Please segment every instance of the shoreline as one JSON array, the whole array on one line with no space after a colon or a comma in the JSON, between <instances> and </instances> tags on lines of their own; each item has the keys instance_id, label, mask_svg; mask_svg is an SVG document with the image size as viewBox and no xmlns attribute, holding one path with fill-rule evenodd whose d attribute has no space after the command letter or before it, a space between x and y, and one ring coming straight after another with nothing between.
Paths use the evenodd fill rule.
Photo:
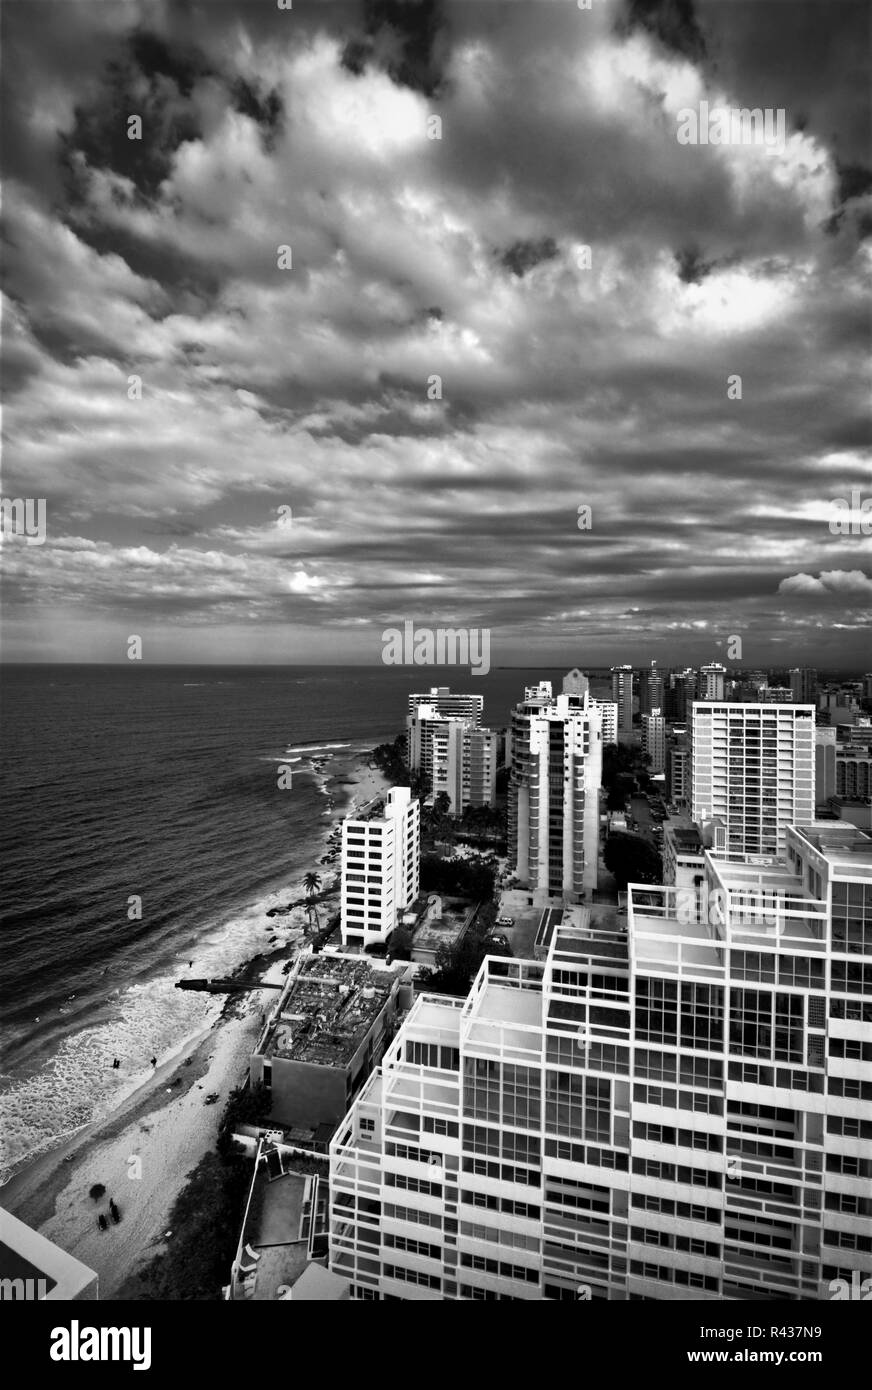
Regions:
<instances>
[{"instance_id":1,"label":"shoreline","mask_svg":"<svg viewBox=\"0 0 872 1390\"><path fill-rule=\"evenodd\" d=\"M167 1217L188 1173L214 1144L229 1092L246 1080L249 1057L277 991L254 988L249 994L228 997L218 1018L187 1042L183 1041L110 1115L90 1122L52 1149L25 1163L0 1190L0 1204L99 1273L101 1299L112 1298L146 1260L164 1248ZM321 768L322 788L330 803L330 822L324 824L324 853L331 847L330 836L342 819L389 787L381 771L370 766L366 753L349 760L337 758L333 772ZM294 941L257 953L239 965L236 973L276 984L284 979L283 966L298 955L303 943L302 931ZM100 1232L96 1219L113 1196L121 1211L121 1223ZM337 866L332 862L316 866L326 882L321 891L330 894L337 885ZM97 1204L88 1196L89 1188L98 1182L106 1186L106 1194ZM283 930L299 930L290 923Z\"/></svg>"}]
</instances>

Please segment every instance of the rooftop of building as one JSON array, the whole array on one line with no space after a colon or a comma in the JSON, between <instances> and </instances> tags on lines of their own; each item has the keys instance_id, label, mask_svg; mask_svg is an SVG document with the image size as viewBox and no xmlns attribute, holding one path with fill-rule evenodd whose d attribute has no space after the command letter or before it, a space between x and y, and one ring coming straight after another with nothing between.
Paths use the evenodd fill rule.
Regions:
<instances>
[{"instance_id":1,"label":"rooftop of building","mask_svg":"<svg viewBox=\"0 0 872 1390\"><path fill-rule=\"evenodd\" d=\"M672 916L658 914L642 906L635 910L631 900L629 940L629 949L637 972L705 975L713 978L722 977L724 972L723 951L714 938L712 928L703 922L678 923Z\"/></svg>"},{"instance_id":2,"label":"rooftop of building","mask_svg":"<svg viewBox=\"0 0 872 1390\"><path fill-rule=\"evenodd\" d=\"M63 1301L97 1299L98 1276L95 1272L41 1234L4 1209L0 1209L0 1280L33 1280L38 1300Z\"/></svg>"},{"instance_id":3,"label":"rooftop of building","mask_svg":"<svg viewBox=\"0 0 872 1390\"><path fill-rule=\"evenodd\" d=\"M476 910L464 899L433 893L427 895L426 910L418 913L418 919L413 931L412 959L417 960L420 955L434 955L440 945L455 946L465 933Z\"/></svg>"},{"instance_id":4,"label":"rooftop of building","mask_svg":"<svg viewBox=\"0 0 872 1390\"><path fill-rule=\"evenodd\" d=\"M756 890L772 893L782 893L807 898L811 904L817 901L801 887L798 877L786 863L776 859L770 864L755 862L755 856L732 854L720 854L709 850L706 854L707 863L724 889L734 892Z\"/></svg>"},{"instance_id":5,"label":"rooftop of building","mask_svg":"<svg viewBox=\"0 0 872 1390\"><path fill-rule=\"evenodd\" d=\"M348 1065L399 982L395 970L376 969L366 958L321 953L304 960L286 995L281 999L262 1050L265 1056L308 1064L339 1067Z\"/></svg>"},{"instance_id":6,"label":"rooftop of building","mask_svg":"<svg viewBox=\"0 0 872 1390\"><path fill-rule=\"evenodd\" d=\"M672 840L677 850L688 853L703 853L703 842L698 828L693 822L689 816L671 817L664 824L664 834Z\"/></svg>"},{"instance_id":7,"label":"rooftop of building","mask_svg":"<svg viewBox=\"0 0 872 1390\"><path fill-rule=\"evenodd\" d=\"M555 964L562 960L583 959L587 963L602 968L608 967L625 968L628 962L628 954L626 933L622 931L611 932L588 928L560 927L555 934L552 952L552 960Z\"/></svg>"},{"instance_id":8,"label":"rooftop of building","mask_svg":"<svg viewBox=\"0 0 872 1390\"><path fill-rule=\"evenodd\" d=\"M847 822L827 822L816 822L810 826L801 827L797 826L791 827L797 837L807 842L810 846L829 859L840 859L848 856L853 860L872 862L872 837L866 832Z\"/></svg>"}]
</instances>

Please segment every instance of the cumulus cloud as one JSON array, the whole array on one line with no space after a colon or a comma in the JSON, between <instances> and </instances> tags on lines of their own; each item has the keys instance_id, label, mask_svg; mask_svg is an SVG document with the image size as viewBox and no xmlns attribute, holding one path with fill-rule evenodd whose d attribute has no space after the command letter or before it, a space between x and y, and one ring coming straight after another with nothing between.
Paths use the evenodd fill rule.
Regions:
<instances>
[{"instance_id":1,"label":"cumulus cloud","mask_svg":"<svg viewBox=\"0 0 872 1390\"><path fill-rule=\"evenodd\" d=\"M779 586L779 592L816 595L840 595L872 598L872 578L859 570L845 571L835 570L821 572L819 578L807 573L801 573L785 578Z\"/></svg>"}]
</instances>

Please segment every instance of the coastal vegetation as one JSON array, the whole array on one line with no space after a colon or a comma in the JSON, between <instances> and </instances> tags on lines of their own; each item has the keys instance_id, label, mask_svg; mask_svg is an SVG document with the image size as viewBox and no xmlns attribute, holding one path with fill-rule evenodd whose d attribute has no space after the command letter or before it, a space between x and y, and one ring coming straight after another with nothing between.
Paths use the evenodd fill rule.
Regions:
<instances>
[{"instance_id":1,"label":"coastal vegetation","mask_svg":"<svg viewBox=\"0 0 872 1390\"><path fill-rule=\"evenodd\" d=\"M382 773L388 782L395 786L409 786L413 796L424 799L429 790L429 782L425 775L419 771L410 771L408 764L407 739L404 733L397 736L395 740L379 745L373 749L370 755L371 761Z\"/></svg>"},{"instance_id":2,"label":"coastal vegetation","mask_svg":"<svg viewBox=\"0 0 872 1390\"><path fill-rule=\"evenodd\" d=\"M224 1112L215 1149L206 1154L189 1174L171 1209L168 1229L172 1232L167 1249L154 1257L124 1285L117 1298L139 1301L199 1301L220 1299L222 1286L228 1282L251 1180L251 1161L239 1151L232 1137L235 1128L242 1123L259 1124L269 1117L270 1097L263 1087L234 1089Z\"/></svg>"},{"instance_id":3,"label":"coastal vegetation","mask_svg":"<svg viewBox=\"0 0 872 1390\"><path fill-rule=\"evenodd\" d=\"M309 922L309 928L317 931L320 927L320 920L317 907L317 898L322 882L320 875L314 871L309 871L304 876L303 883L305 891Z\"/></svg>"}]
</instances>

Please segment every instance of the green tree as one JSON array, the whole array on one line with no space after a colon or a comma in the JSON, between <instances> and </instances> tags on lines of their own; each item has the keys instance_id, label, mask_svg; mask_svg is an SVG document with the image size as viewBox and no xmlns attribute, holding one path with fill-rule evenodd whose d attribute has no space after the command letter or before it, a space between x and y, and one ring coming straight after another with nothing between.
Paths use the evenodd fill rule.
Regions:
<instances>
[{"instance_id":1,"label":"green tree","mask_svg":"<svg viewBox=\"0 0 872 1390\"><path fill-rule=\"evenodd\" d=\"M310 871L305 874L303 881L306 894L309 928L315 931L320 930L320 920L317 907L316 895L320 889L322 881L318 872ZM313 925L313 915L314 917L314 928Z\"/></svg>"},{"instance_id":2,"label":"green tree","mask_svg":"<svg viewBox=\"0 0 872 1390\"><path fill-rule=\"evenodd\" d=\"M389 962L393 960L410 960L413 944L413 934L409 928L401 924L395 928L388 939L387 946L387 958Z\"/></svg>"},{"instance_id":3,"label":"green tree","mask_svg":"<svg viewBox=\"0 0 872 1390\"><path fill-rule=\"evenodd\" d=\"M660 857L656 850L642 837L627 833L617 832L607 837L604 853L605 866L614 877L619 891L625 891L629 882L661 883L662 873Z\"/></svg>"}]
</instances>

